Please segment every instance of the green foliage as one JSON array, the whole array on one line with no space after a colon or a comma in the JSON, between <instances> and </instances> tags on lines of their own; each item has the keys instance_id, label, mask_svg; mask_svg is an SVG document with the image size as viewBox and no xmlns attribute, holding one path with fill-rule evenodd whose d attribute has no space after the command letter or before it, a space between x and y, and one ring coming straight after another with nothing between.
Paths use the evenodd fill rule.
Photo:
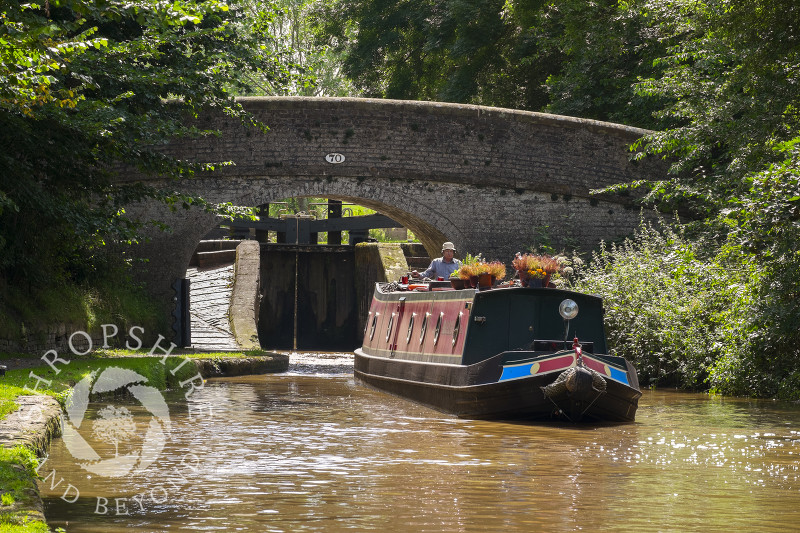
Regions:
<instances>
[{"instance_id":1,"label":"green foliage","mask_svg":"<svg viewBox=\"0 0 800 533\"><path fill-rule=\"evenodd\" d=\"M311 21L316 0L274 0L275 12L273 16L265 21L273 38L263 43L267 50L275 55L286 59L295 75L285 84L276 86L267 78L255 79L247 94L271 94L313 96L348 96L354 93L351 81L340 74L341 58L331 47L317 44ZM259 9L260 0L247 1L255 11Z\"/></svg>"},{"instance_id":2,"label":"green foliage","mask_svg":"<svg viewBox=\"0 0 800 533\"><path fill-rule=\"evenodd\" d=\"M660 76L642 80L637 90L672 103L659 110L659 117L673 122L673 126L645 137L639 144L642 153L668 156L673 163L671 175L660 181L639 184L649 191L645 199L670 208L682 208L696 217L692 228L703 236L709 248L724 254L728 245L740 250L740 256L759 266L758 275L745 284L748 306L726 328L737 341L709 367L709 385L724 393L800 398L800 338L796 325L800 316L800 261L798 257L800 206L800 167L797 148L800 141L800 116L798 112L800 68L800 5L787 1L712 0L704 2L645 2L658 32L671 43L657 63L664 68ZM739 271L746 271L749 265L741 259Z\"/></svg>"},{"instance_id":3,"label":"green foliage","mask_svg":"<svg viewBox=\"0 0 800 533\"><path fill-rule=\"evenodd\" d=\"M302 212L308 213L313 215L318 219L327 217L327 209L323 204L325 199L321 198L299 197L293 197L291 198L285 198L275 202L270 203L269 212L269 216L273 218L278 218L284 214L296 214Z\"/></svg>"},{"instance_id":4,"label":"green foliage","mask_svg":"<svg viewBox=\"0 0 800 533\"><path fill-rule=\"evenodd\" d=\"M749 193L750 185L746 175L760 171L780 158L773 148L800 135L800 112L798 108L800 69L800 37L796 30L800 23L800 6L792 0L711 0L703 2L662 2L644 1L642 7L651 13L654 28L671 46L655 61L663 70L660 76L643 79L636 89L642 94L672 102L658 110L658 116L672 122L673 126L645 137L640 146L644 154L668 155L673 162L673 176L663 181L645 185L651 192L649 199L674 207L692 208L697 215L712 216Z\"/></svg>"},{"instance_id":5,"label":"green foliage","mask_svg":"<svg viewBox=\"0 0 800 533\"><path fill-rule=\"evenodd\" d=\"M31 389L35 389L37 393L50 395L63 404L71 395L73 386L92 373L110 367L116 367L132 370L146 378L148 384L160 390L179 387L179 383L196 375L197 370L194 364L185 364L181 366L181 359L185 356L175 354L166 360L166 364L162 363L163 353L157 351L156 356L149 357L140 355L129 357L117 357L107 358L105 351L98 351L88 356L76 357L69 354L60 354L61 358L70 361L69 364L58 364L58 374L49 365L30 369L8 371L0 386L0 412L5 411L4 416L15 409L10 407L16 397L25 394L32 394ZM30 376L31 372L50 383L40 382ZM174 376L171 371L180 366Z\"/></svg>"},{"instance_id":6,"label":"green foliage","mask_svg":"<svg viewBox=\"0 0 800 533\"><path fill-rule=\"evenodd\" d=\"M611 351L634 362L643 385L669 385L741 396L774 397L796 400L800 398L800 337L796 325L800 319L800 278L800 259L794 249L775 262L739 244L739 236L735 231L720 245L688 235L663 223L658 229L643 223L634 237L618 245L608 245L594 255L590 264L573 283L576 289L600 295L604 298L606 326Z\"/></svg>"},{"instance_id":7,"label":"green foliage","mask_svg":"<svg viewBox=\"0 0 800 533\"><path fill-rule=\"evenodd\" d=\"M639 47L652 62L652 71L632 69L642 79L635 84L636 94L649 101L660 129L644 137L634 148L640 150L638 157L657 155L670 159L672 172L661 180L633 182L609 189L614 192L637 186L646 190L644 200L665 209L679 209L691 215L691 234L678 233L681 245L665 232L665 241L651 247L654 237L646 232L622 246L605 251L592 275L613 301L626 302L612 314L616 347L641 361L647 378L696 387L703 384L723 393L800 398L800 338L796 325L800 317L799 257L800 173L797 147L800 142L799 84L800 74L800 5L787 1L710 0L702 2L662 2L646 0L618 4L628 13L638 13L649 36ZM667 262L676 255L693 263L692 272L708 265L707 277L687 280ZM580 79L566 74L574 65L569 62L564 70L566 83L580 83ZM574 90L565 101L580 110L580 102L573 102ZM612 23L609 39L620 38ZM705 338L710 349L697 344L697 338ZM591 69L605 80L603 68Z\"/></svg>"},{"instance_id":8,"label":"green foliage","mask_svg":"<svg viewBox=\"0 0 800 533\"><path fill-rule=\"evenodd\" d=\"M512 10L512 3L501 0L446 0L442 1L376 0L339 0L319 3L314 25L320 42L330 47L343 58L342 71L364 96L481 103L539 110L547 101L542 85L550 69L541 68L543 62L531 59L536 49L536 42L530 38L530 29L520 26L519 19L541 2L513 2L526 5Z\"/></svg>"},{"instance_id":9,"label":"green foliage","mask_svg":"<svg viewBox=\"0 0 800 533\"><path fill-rule=\"evenodd\" d=\"M34 453L30 450L23 446L16 446L11 448L4 447L0 447L0 462L3 466L0 470L0 484L5 492L13 497L17 493L26 487L8 470L8 464L11 463L22 466L28 475L35 475L35 470L38 465L37 459Z\"/></svg>"},{"instance_id":10,"label":"green foliage","mask_svg":"<svg viewBox=\"0 0 800 533\"><path fill-rule=\"evenodd\" d=\"M19 521L19 523L11 523L11 518L4 522L5 517L0 517L0 533L51 533L51 531L46 523L42 521L27 520L25 519ZM57 528L55 533L60 533L64 530Z\"/></svg>"},{"instance_id":11,"label":"green foliage","mask_svg":"<svg viewBox=\"0 0 800 533\"><path fill-rule=\"evenodd\" d=\"M654 117L653 112L665 103L666 97L642 93L635 90L636 82L641 78L651 78L659 75L664 68L655 62L669 41L653 29L651 12L642 8L640 1L603 0L596 2L586 2L582 0L564 0L557 2L550 2L542 9L535 32L540 48L548 50L550 55L562 57L558 68L545 81L551 99L545 110L549 112L621 123L646 128L659 128L666 123Z\"/></svg>"},{"instance_id":12,"label":"green foliage","mask_svg":"<svg viewBox=\"0 0 800 533\"><path fill-rule=\"evenodd\" d=\"M757 262L735 246L727 245L716 255L707 256L704 251L709 248L664 224L659 229L643 222L634 238L619 244L607 245L594 255L582 278L574 282L577 289L603 296L606 312L605 317L611 351L632 361L636 366L643 384L659 384L695 388L708 388L710 373L716 372L716 365L746 348L749 315L756 297L755 291L761 275ZM743 393L743 389L729 389L724 392Z\"/></svg>"},{"instance_id":13,"label":"green foliage","mask_svg":"<svg viewBox=\"0 0 800 533\"><path fill-rule=\"evenodd\" d=\"M476 265L483 261L482 254L478 253L477 255L473 255L467 252L464 257L461 261L462 265L468 265L466 266Z\"/></svg>"},{"instance_id":14,"label":"green foliage","mask_svg":"<svg viewBox=\"0 0 800 533\"><path fill-rule=\"evenodd\" d=\"M533 227L534 243L529 246L529 251L536 253L551 254L555 253L555 249L553 245L550 228L550 225L537 225Z\"/></svg>"},{"instance_id":15,"label":"green foliage","mask_svg":"<svg viewBox=\"0 0 800 533\"><path fill-rule=\"evenodd\" d=\"M0 421L6 416L19 408L19 404L15 400L20 394L19 392L13 389L3 388L0 391Z\"/></svg>"},{"instance_id":16,"label":"green foliage","mask_svg":"<svg viewBox=\"0 0 800 533\"><path fill-rule=\"evenodd\" d=\"M302 212L314 215L317 220L327 219L328 213L325 198L296 197L294 198L285 198L279 201L270 203L269 216L273 218L278 218L283 214L294 214ZM348 205L343 208L343 216L363 216L375 214L375 210L358 205ZM374 228L369 230L369 236L380 242L398 242L387 234L386 229ZM327 243L327 231L318 235L319 243L323 244ZM406 238L399 242L406 242L410 239L411 241L418 242L414 234L409 231ZM344 230L342 242L349 242L349 232Z\"/></svg>"},{"instance_id":17,"label":"green foliage","mask_svg":"<svg viewBox=\"0 0 800 533\"><path fill-rule=\"evenodd\" d=\"M37 393L51 395L63 404L69 398L73 386L92 372L111 367L118 367L133 370L146 378L149 384L159 389L178 388L180 383L195 376L197 369L194 364L185 364L173 375L172 370L181 365L181 359L222 359L260 357L271 354L262 350L253 350L242 352L190 353L174 350L166 365L162 363L163 352L156 351L157 358L147 356L152 345L145 349L134 351L126 349L98 349L85 356L74 356L70 354L60 354L61 358L70 361L69 364L57 364L60 371L57 375L50 366L8 371L6 375L0 382L0 420L18 408L16 398L21 395L31 394L31 389L35 388ZM51 384L37 383L37 379L30 376L30 371ZM10 354L20 358L31 357L23 354ZM0 360L7 354L0 354Z\"/></svg>"},{"instance_id":18,"label":"green foliage","mask_svg":"<svg viewBox=\"0 0 800 533\"><path fill-rule=\"evenodd\" d=\"M253 123L233 100L233 91L247 86L249 78L267 77L278 87L292 77L277 58L258 45L271 37L266 26L250 23L254 19L269 19L272 5L264 2L246 13L238 0L178 0L170 3L153 0L53 0L43 3L5 2L0 20L0 200L0 276L11 283L68 279L80 281L102 267L104 250L113 245L124 245L136 241L143 221L133 221L126 216L125 206L150 198L162 201L174 209L196 206L222 215L236 210L226 204L215 205L175 191L168 180L160 188L116 180L113 171L124 165L146 174L170 178L187 177L226 162L188 162L174 160L158 149L170 138L212 134L186 120L205 108L218 108L248 123Z\"/></svg>"},{"instance_id":19,"label":"green foliage","mask_svg":"<svg viewBox=\"0 0 800 533\"><path fill-rule=\"evenodd\" d=\"M636 2L564 0L555 3L538 0L455 0L414 2L403 0L339 0L318 3L314 26L319 42L336 50L344 73L364 96L450 101L543 111L618 122L644 127L655 127L663 123L652 115L663 98L634 91L636 81L664 70L653 61L662 54L668 42L652 31L651 15Z\"/></svg>"},{"instance_id":20,"label":"green foliage","mask_svg":"<svg viewBox=\"0 0 800 533\"><path fill-rule=\"evenodd\" d=\"M164 324L160 309L153 303L145 293L130 280L127 272L118 267L99 272L90 283L69 283L0 285L0 337L17 341L38 340L55 324L67 324L74 328L88 330L96 330L100 324L113 323L125 331L133 325L142 327L147 331L163 331L168 324Z\"/></svg>"},{"instance_id":21,"label":"green foliage","mask_svg":"<svg viewBox=\"0 0 800 533\"><path fill-rule=\"evenodd\" d=\"M726 223L734 227L733 236L757 257L763 269L760 282L754 289L754 300L748 315L747 343L742 350L721 363L712 377L712 385L724 392L734 391L760 395L771 395L794 400L800 399L800 331L797 326L800 321L800 222L800 139L780 146L779 154L787 159L765 170L746 177L751 188L739 206L725 211L721 216Z\"/></svg>"},{"instance_id":22,"label":"green foliage","mask_svg":"<svg viewBox=\"0 0 800 533\"><path fill-rule=\"evenodd\" d=\"M27 512L17 509L15 504L32 508L31 493L35 493L36 485L38 460L32 451L22 446L18 446L11 448L0 446L0 485L2 492L2 499L0 509L0 533L48 533L49 529L44 522L29 519Z\"/></svg>"}]
</instances>

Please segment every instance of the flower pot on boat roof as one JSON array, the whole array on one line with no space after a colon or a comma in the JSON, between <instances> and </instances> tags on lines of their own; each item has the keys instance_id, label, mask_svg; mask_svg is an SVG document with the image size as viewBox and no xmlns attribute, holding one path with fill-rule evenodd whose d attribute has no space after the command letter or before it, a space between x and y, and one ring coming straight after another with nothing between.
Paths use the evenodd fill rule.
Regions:
<instances>
[{"instance_id":1,"label":"flower pot on boat roof","mask_svg":"<svg viewBox=\"0 0 800 533\"><path fill-rule=\"evenodd\" d=\"M506 274L506 268L504 264L498 261L486 262L478 260L470 260L468 257L459 269L459 277L467 282L472 288L491 288L494 284L496 280L500 280L504 278Z\"/></svg>"},{"instance_id":2,"label":"flower pot on boat roof","mask_svg":"<svg viewBox=\"0 0 800 533\"><path fill-rule=\"evenodd\" d=\"M557 260L551 256L545 254L541 255L535 254L518 254L512 262L513 267L517 270L520 281L523 287L532 286L547 287L550 281L551 275L559 271L559 264Z\"/></svg>"},{"instance_id":3,"label":"flower pot on boat roof","mask_svg":"<svg viewBox=\"0 0 800 533\"><path fill-rule=\"evenodd\" d=\"M459 278L451 277L450 279L451 287L454 289L460 290L466 288L467 288L467 280L464 280Z\"/></svg>"}]
</instances>

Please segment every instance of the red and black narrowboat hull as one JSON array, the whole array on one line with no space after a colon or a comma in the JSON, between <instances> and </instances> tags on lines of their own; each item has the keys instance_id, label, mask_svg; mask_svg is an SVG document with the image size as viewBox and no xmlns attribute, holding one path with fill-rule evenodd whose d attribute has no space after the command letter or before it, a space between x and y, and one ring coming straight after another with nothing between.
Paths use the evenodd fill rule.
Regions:
<instances>
[{"instance_id":1,"label":"red and black narrowboat hull","mask_svg":"<svg viewBox=\"0 0 800 533\"><path fill-rule=\"evenodd\" d=\"M597 353L606 346L602 324L602 308L597 297L553 289L515 288L486 291L466 290L445 292L384 292L378 286L365 329L364 345L355 351L354 374L357 379L372 387L463 418L632 422L641 396L635 369L623 358ZM573 298L584 308L582 319L571 326L586 333L585 349L565 347L564 342L549 340L565 334L565 323L558 315L558 304L567 298ZM491 353L493 345L501 348Z\"/></svg>"},{"instance_id":2,"label":"red and black narrowboat hull","mask_svg":"<svg viewBox=\"0 0 800 533\"><path fill-rule=\"evenodd\" d=\"M638 388L607 378L605 391L591 391L582 398L572 398L567 390L558 395L547 395L543 389L554 383L563 372L575 367L574 361L545 373L502 379L504 372L503 360L532 354L514 353L503 353L484 362L468 366L416 362L369 356L359 349L355 353L354 374L357 379L372 387L416 402L437 410L464 418L476 419L523 420L547 420L633 422L641 393ZM531 357L531 366L535 365L537 360L547 362L551 357ZM574 352L568 352L560 356L574 360ZM493 374L501 374L495 381L488 381Z\"/></svg>"}]
</instances>

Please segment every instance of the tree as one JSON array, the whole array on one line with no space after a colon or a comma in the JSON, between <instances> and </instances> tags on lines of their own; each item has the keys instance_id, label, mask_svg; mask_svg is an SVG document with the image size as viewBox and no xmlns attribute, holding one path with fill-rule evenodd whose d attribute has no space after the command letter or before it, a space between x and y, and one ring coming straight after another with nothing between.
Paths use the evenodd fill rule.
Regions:
<instances>
[{"instance_id":1,"label":"tree","mask_svg":"<svg viewBox=\"0 0 800 533\"><path fill-rule=\"evenodd\" d=\"M672 126L647 136L640 145L643 155L654 154L673 158L672 178L650 185L650 198L673 206L681 204L690 206L698 216L711 216L737 203L752 187L747 174L760 171L782 158L775 147L800 135L800 31L800 6L789 0L710 0L703 2L686 1L666 3L648 0L641 6L651 14L658 33L670 44L656 62L664 67L662 75L642 80L638 87L640 94L664 99L669 104L658 110L658 115L672 122Z\"/></svg>"},{"instance_id":2,"label":"tree","mask_svg":"<svg viewBox=\"0 0 800 533\"><path fill-rule=\"evenodd\" d=\"M668 42L653 28L651 14L639 6L637 1L599 0L592 2L577 0L562 0L548 3L537 20L537 27L532 29L541 49L562 57L558 69L547 78L546 84L550 100L546 108L547 112L614 122L650 129L659 129L666 125L665 121L654 118L653 113L665 104L664 98L635 91L637 81L641 78L658 77L663 68L653 64L654 60L662 55Z\"/></svg>"},{"instance_id":3,"label":"tree","mask_svg":"<svg viewBox=\"0 0 800 533\"><path fill-rule=\"evenodd\" d=\"M519 21L528 11L511 9L511 3L503 0L413 0L339 0L318 5L315 27L321 42L332 48L343 57L343 71L352 81L357 90L366 96L392 98L436 100L539 109L547 102L543 83L551 69L541 67L546 63L534 54L536 43L531 39L529 30L520 26ZM542 2L524 2L529 10L536 11Z\"/></svg>"},{"instance_id":4,"label":"tree","mask_svg":"<svg viewBox=\"0 0 800 533\"><path fill-rule=\"evenodd\" d=\"M269 22L270 34L274 36L273 41L268 45L268 49L277 53L288 53L288 63L294 66L295 77L290 84L279 89L280 94L307 96L355 96L355 91L351 82L341 72L341 58L331 47L317 43L313 30L312 21L315 0L274 0L275 15ZM270 92L270 88L257 84L252 92ZM251 9L258 10L261 2L254 0Z\"/></svg>"},{"instance_id":5,"label":"tree","mask_svg":"<svg viewBox=\"0 0 800 533\"><path fill-rule=\"evenodd\" d=\"M399 0L339 0L319 3L316 27L320 40L342 54L343 71L366 96L453 101L543 111L618 122L648 128L661 126L664 122L652 117L662 98L635 92L636 80L656 74L664 68L652 63L668 46L652 28L650 13L640 7L641 0L602 0L587 2L580 0L456 0L414 2Z\"/></svg>"},{"instance_id":6,"label":"tree","mask_svg":"<svg viewBox=\"0 0 800 533\"><path fill-rule=\"evenodd\" d=\"M687 207L696 219L692 226L705 241L708 256L728 248L741 250L727 269L746 271L756 265L756 274L742 286L730 275L730 287L753 296L747 314L725 325L735 343L726 347L724 355L710 365L709 385L724 393L793 398L800 397L800 333L796 325L800 317L800 224L800 166L798 159L800 132L800 5L790 0L721 0L662 2L647 0L640 5L652 18L655 30L668 45L656 62L662 69L659 75L641 81L637 88L641 94L663 99L657 116L671 122L671 126L646 136L638 145L642 156L656 155L671 158L671 174L658 182L632 184L649 190L646 199L668 207Z\"/></svg>"},{"instance_id":7,"label":"tree","mask_svg":"<svg viewBox=\"0 0 800 533\"><path fill-rule=\"evenodd\" d=\"M795 400L800 399L800 331L797 326L800 320L800 136L777 147L775 157L783 160L771 165L765 170L745 176L746 191L738 205L722 212L719 218L732 229L732 237L749 251L746 261L757 266L760 273L758 281L750 290L754 293L753 304L746 315L746 335L743 342L725 358L718 362L709 382L718 390L728 393L779 397Z\"/></svg>"},{"instance_id":8,"label":"tree","mask_svg":"<svg viewBox=\"0 0 800 533\"><path fill-rule=\"evenodd\" d=\"M128 409L124 407L116 408L110 404L98 412L100 418L94 421L92 425L92 436L113 444L115 449L115 457L119 457L119 444L128 440L136 435L136 424L133 416Z\"/></svg>"},{"instance_id":9,"label":"tree","mask_svg":"<svg viewBox=\"0 0 800 533\"><path fill-rule=\"evenodd\" d=\"M125 216L125 206L145 198L157 198L175 207L197 205L216 212L229 212L230 206L214 206L195 198L140 184L120 185L114 182L111 169L125 165L137 168L143 173L167 178L186 177L222 162L188 164L159 154L157 146L174 137L212 134L189 125L185 119L213 106L252 124L232 97L254 78L268 79L276 88L289 83L291 75L277 54L259 46L272 38L265 24L254 24L237 0L178 0L166 3L155 0L50 0L43 3L3 1L0 34L0 142L4 148L0 158L0 277L12 283L60 279L81 280L101 266L105 245L135 241L140 225ZM262 3L256 14L263 23L273 15L271 3Z\"/></svg>"}]
</instances>

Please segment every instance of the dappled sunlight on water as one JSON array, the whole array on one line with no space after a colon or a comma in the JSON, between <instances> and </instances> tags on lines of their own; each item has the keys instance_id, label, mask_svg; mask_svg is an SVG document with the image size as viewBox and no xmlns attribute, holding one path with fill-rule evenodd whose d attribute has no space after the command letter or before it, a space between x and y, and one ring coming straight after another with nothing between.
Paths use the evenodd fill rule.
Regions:
<instances>
[{"instance_id":1,"label":"dappled sunlight on water","mask_svg":"<svg viewBox=\"0 0 800 533\"><path fill-rule=\"evenodd\" d=\"M792 405L661 391L645 391L635 424L582 427L461 420L358 385L352 378L352 356L338 354L293 354L288 374L211 380L185 403L179 393L170 396L171 433L159 460L141 473L118 479L88 477L58 440L41 474L55 470L64 483L55 489L43 486L48 519L53 527L66 526L68 531L106 531L124 528L131 531L336 531L346 529L408 531L551 531L652 529L658 531L784 531L800 524L800 485L797 460L800 453L800 409ZM81 492L74 504L61 498L68 482ZM95 413L106 405L92 406Z\"/></svg>"},{"instance_id":2,"label":"dappled sunlight on water","mask_svg":"<svg viewBox=\"0 0 800 533\"><path fill-rule=\"evenodd\" d=\"M345 354L333 352L286 352L290 357L290 365L287 375L294 375L301 374L308 375L350 375L353 371L353 354Z\"/></svg>"}]
</instances>

